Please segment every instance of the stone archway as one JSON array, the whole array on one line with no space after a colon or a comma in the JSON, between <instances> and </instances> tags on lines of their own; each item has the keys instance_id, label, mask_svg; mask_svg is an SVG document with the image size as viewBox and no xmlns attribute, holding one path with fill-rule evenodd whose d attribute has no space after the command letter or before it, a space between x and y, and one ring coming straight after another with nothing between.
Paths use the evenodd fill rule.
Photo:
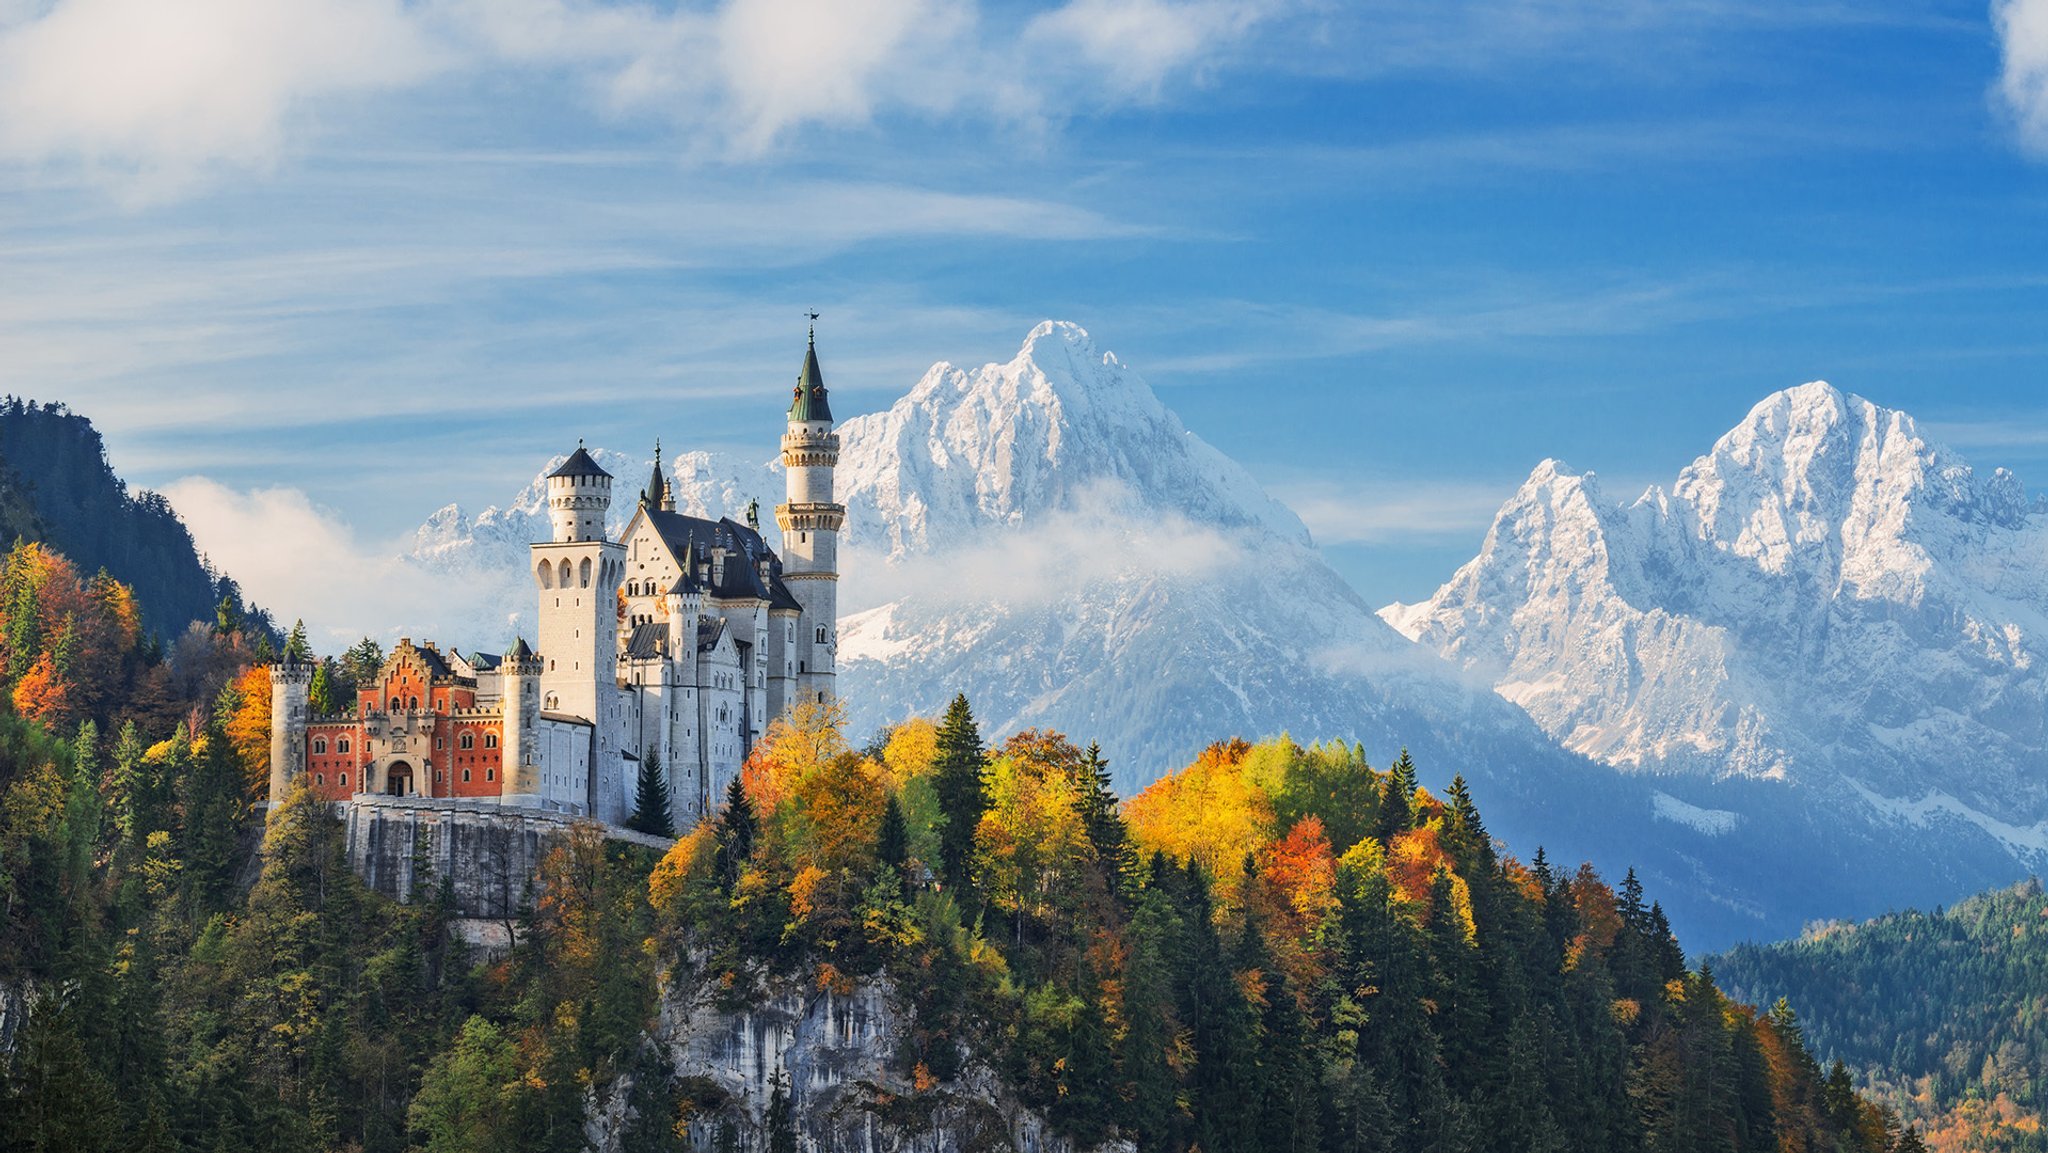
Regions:
<instances>
[{"instance_id":1,"label":"stone archway","mask_svg":"<svg viewBox=\"0 0 2048 1153\"><path fill-rule=\"evenodd\" d=\"M414 783L412 767L407 761L393 761L385 771L385 786L383 791L388 795L395 796L417 795L417 790Z\"/></svg>"}]
</instances>

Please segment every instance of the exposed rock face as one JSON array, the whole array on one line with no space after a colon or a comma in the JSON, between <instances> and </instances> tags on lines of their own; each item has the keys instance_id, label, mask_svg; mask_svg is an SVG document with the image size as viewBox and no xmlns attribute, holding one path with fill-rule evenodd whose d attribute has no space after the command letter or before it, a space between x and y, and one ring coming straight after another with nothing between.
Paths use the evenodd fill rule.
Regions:
<instances>
[{"instance_id":1,"label":"exposed rock face","mask_svg":"<svg viewBox=\"0 0 2048 1153\"><path fill-rule=\"evenodd\" d=\"M1013 1150L1023 1153L1077 1153L1072 1144L1054 1133L983 1065L972 1063L960 1081L917 1092L894 1062L898 1039L907 1033L909 1012L886 979L863 980L835 989L787 980L771 982L764 996L743 1009L720 1005L718 988L685 979L668 989L655 1039L666 1051L678 1082L698 1103L689 1128L695 1148L716 1148L722 1131L746 1151L768 1148L770 1103L779 1079L788 1093L798 1147L810 1153L885 1153L897 1150L937 1153ZM628 1153L621 1136L627 1119L622 1103L630 1087L623 1085L611 1101L600 1103L589 1133L597 1153ZM1102 1146L1103 1153L1128 1153L1134 1147L1122 1142Z\"/></svg>"},{"instance_id":2,"label":"exposed rock face","mask_svg":"<svg viewBox=\"0 0 2048 1153\"><path fill-rule=\"evenodd\" d=\"M562 814L503 806L493 803L435 798L366 797L341 805L349 864L370 888L402 902L436 894L445 880L459 916L467 919L510 921L530 898L539 866L554 840L567 834L578 820ZM604 836L665 849L671 842L606 826Z\"/></svg>"}]
</instances>

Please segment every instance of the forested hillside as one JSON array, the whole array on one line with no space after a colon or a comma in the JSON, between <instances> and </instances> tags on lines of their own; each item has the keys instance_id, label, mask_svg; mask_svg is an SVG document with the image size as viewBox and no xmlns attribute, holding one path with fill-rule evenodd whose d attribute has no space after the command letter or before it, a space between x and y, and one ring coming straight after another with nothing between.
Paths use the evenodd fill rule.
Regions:
<instances>
[{"instance_id":1,"label":"forested hillside","mask_svg":"<svg viewBox=\"0 0 2048 1153\"><path fill-rule=\"evenodd\" d=\"M1941 1150L2048 1151L2041 1115L2048 1100L2048 901L2037 878L1933 913L1905 912L1862 923L1819 925L1795 942L1739 948L1712 963L1727 987L1760 1002L1785 997L1798 1006L1808 1042L1816 1054L1843 1061L1876 1097L1924 1125L1929 1146Z\"/></svg>"},{"instance_id":2,"label":"forested hillside","mask_svg":"<svg viewBox=\"0 0 2048 1153\"><path fill-rule=\"evenodd\" d=\"M225 604L230 613L245 614L254 631L269 631L271 622L260 610L246 609L234 581L211 570L195 549L191 535L164 498L155 492L131 493L107 462L103 440L89 420L56 403L41 405L11 397L0 400L0 548L24 539L48 544L87 575L103 570L136 590L146 607L143 626L167 642L193 622L212 623Z\"/></svg>"},{"instance_id":3,"label":"forested hillside","mask_svg":"<svg viewBox=\"0 0 2048 1153\"><path fill-rule=\"evenodd\" d=\"M446 903L401 907L366 889L347 868L335 815L295 791L255 837L260 669L246 634L212 633L203 677L134 645L132 620L111 647L143 682L161 674L172 707L133 711L120 698L38 709L25 673L0 700L0 1039L0 1147L9 1150L578 1150L604 1128L612 1149L795 1149L809 1090L796 1083L762 1108L673 1073L670 1000L684 983L745 1007L772 982L835 991L886 978L907 1004L887 1062L897 1085L871 1102L915 1133L921 1097L999 1085L1084 1148L1115 1138L1172 1151L1800 1150L1878 1153L1915 1148L1884 1112L1820 1073L1788 1014L1758 1014L1686 964L1657 906L1629 876L1617 893L1591 872L1505 855L1461 782L1440 798L1417 786L1412 763L1371 770L1355 747L1227 743L1120 807L1101 758L1055 734L1025 731L986 750L964 698L940 722L910 721L861 750L846 747L833 711L812 706L774 724L716 817L662 856L585 831L554 844L510 955L471 955L449 934ZM36 617L76 584L119 627L129 593L111 581L80 583L60 556L23 544L8 568L37 573ZM44 644L30 664L59 664Z\"/></svg>"}]
</instances>

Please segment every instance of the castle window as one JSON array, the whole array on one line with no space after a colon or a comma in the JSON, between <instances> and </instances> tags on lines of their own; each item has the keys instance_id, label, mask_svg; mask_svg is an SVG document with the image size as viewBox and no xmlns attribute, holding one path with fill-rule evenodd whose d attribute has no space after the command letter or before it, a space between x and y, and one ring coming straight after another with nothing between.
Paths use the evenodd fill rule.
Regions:
<instances>
[{"instance_id":1,"label":"castle window","mask_svg":"<svg viewBox=\"0 0 2048 1153\"><path fill-rule=\"evenodd\" d=\"M496 734L488 733L485 736L485 742L484 747L487 749L494 749L498 747L498 739Z\"/></svg>"},{"instance_id":2,"label":"castle window","mask_svg":"<svg viewBox=\"0 0 2048 1153\"><path fill-rule=\"evenodd\" d=\"M408 699L408 708L412 710L418 710L418 700L417 696L413 696Z\"/></svg>"},{"instance_id":3,"label":"castle window","mask_svg":"<svg viewBox=\"0 0 2048 1153\"><path fill-rule=\"evenodd\" d=\"M390 707L391 711L396 712L401 710L403 706L402 699L395 696L390 700Z\"/></svg>"},{"instance_id":4,"label":"castle window","mask_svg":"<svg viewBox=\"0 0 2048 1153\"><path fill-rule=\"evenodd\" d=\"M543 589L551 589L554 585L552 564L543 560L539 564L537 569L538 581Z\"/></svg>"},{"instance_id":5,"label":"castle window","mask_svg":"<svg viewBox=\"0 0 2048 1153\"><path fill-rule=\"evenodd\" d=\"M436 770L435 779L437 783L441 782L445 780L445 770Z\"/></svg>"},{"instance_id":6,"label":"castle window","mask_svg":"<svg viewBox=\"0 0 2048 1153\"><path fill-rule=\"evenodd\" d=\"M442 749L446 747L445 742L445 737L438 737L437 735L435 742L435 747L438 749Z\"/></svg>"},{"instance_id":7,"label":"castle window","mask_svg":"<svg viewBox=\"0 0 2048 1153\"><path fill-rule=\"evenodd\" d=\"M559 582L562 588L566 588L570 586L572 578L572 569L570 561L564 557L559 563Z\"/></svg>"},{"instance_id":8,"label":"castle window","mask_svg":"<svg viewBox=\"0 0 2048 1153\"><path fill-rule=\"evenodd\" d=\"M495 781L495 770L491 768L486 768L486 781Z\"/></svg>"},{"instance_id":9,"label":"castle window","mask_svg":"<svg viewBox=\"0 0 2048 1153\"><path fill-rule=\"evenodd\" d=\"M324 785L324 774L320 773L316 773L315 776L316 785Z\"/></svg>"},{"instance_id":10,"label":"castle window","mask_svg":"<svg viewBox=\"0 0 2048 1153\"><path fill-rule=\"evenodd\" d=\"M313 742L313 752L317 755L324 755L327 751L327 741L323 738L316 738Z\"/></svg>"},{"instance_id":11,"label":"castle window","mask_svg":"<svg viewBox=\"0 0 2048 1153\"><path fill-rule=\"evenodd\" d=\"M346 738L342 738L337 742L336 751L344 754L350 752L351 748L351 742Z\"/></svg>"},{"instance_id":12,"label":"castle window","mask_svg":"<svg viewBox=\"0 0 2048 1153\"><path fill-rule=\"evenodd\" d=\"M466 750L474 747L474 734L470 733L463 733L459 740L459 747Z\"/></svg>"},{"instance_id":13,"label":"castle window","mask_svg":"<svg viewBox=\"0 0 2048 1153\"><path fill-rule=\"evenodd\" d=\"M462 780L466 783L471 781L471 770L465 767L462 771Z\"/></svg>"},{"instance_id":14,"label":"castle window","mask_svg":"<svg viewBox=\"0 0 2048 1153\"><path fill-rule=\"evenodd\" d=\"M346 787L349 783L348 773L344 772L339 775L339 786Z\"/></svg>"},{"instance_id":15,"label":"castle window","mask_svg":"<svg viewBox=\"0 0 2048 1153\"><path fill-rule=\"evenodd\" d=\"M822 644L826 642L826 635L827 631L825 627L821 626L816 629L816 643Z\"/></svg>"},{"instance_id":16,"label":"castle window","mask_svg":"<svg viewBox=\"0 0 2048 1153\"><path fill-rule=\"evenodd\" d=\"M592 568L590 559L586 557L581 562L579 568L579 587L589 587L591 580Z\"/></svg>"}]
</instances>

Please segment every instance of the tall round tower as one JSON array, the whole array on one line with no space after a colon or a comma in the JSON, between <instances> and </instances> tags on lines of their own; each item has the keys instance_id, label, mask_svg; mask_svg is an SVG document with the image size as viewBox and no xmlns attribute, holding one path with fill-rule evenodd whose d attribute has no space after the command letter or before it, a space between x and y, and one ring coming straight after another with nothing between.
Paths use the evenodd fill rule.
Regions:
<instances>
[{"instance_id":1,"label":"tall round tower","mask_svg":"<svg viewBox=\"0 0 2048 1153\"><path fill-rule=\"evenodd\" d=\"M834 502L834 472L840 449L816 352L814 326L788 414L788 426L781 443L786 477L786 501L776 509L782 536L783 578L803 610L794 648L798 664L795 699L822 702L833 697L836 643L837 538L845 517L845 506Z\"/></svg>"},{"instance_id":2,"label":"tall round tower","mask_svg":"<svg viewBox=\"0 0 2048 1153\"><path fill-rule=\"evenodd\" d=\"M270 665L271 697L271 764L267 800L273 806L282 800L290 784L304 774L306 765L306 734L309 717L309 689L315 665L287 657Z\"/></svg>"},{"instance_id":3,"label":"tall round tower","mask_svg":"<svg viewBox=\"0 0 2048 1153\"><path fill-rule=\"evenodd\" d=\"M548 503L554 542L559 543L596 541L604 539L606 514L611 500L612 477L590 457L579 440L578 449L547 478Z\"/></svg>"}]
</instances>

